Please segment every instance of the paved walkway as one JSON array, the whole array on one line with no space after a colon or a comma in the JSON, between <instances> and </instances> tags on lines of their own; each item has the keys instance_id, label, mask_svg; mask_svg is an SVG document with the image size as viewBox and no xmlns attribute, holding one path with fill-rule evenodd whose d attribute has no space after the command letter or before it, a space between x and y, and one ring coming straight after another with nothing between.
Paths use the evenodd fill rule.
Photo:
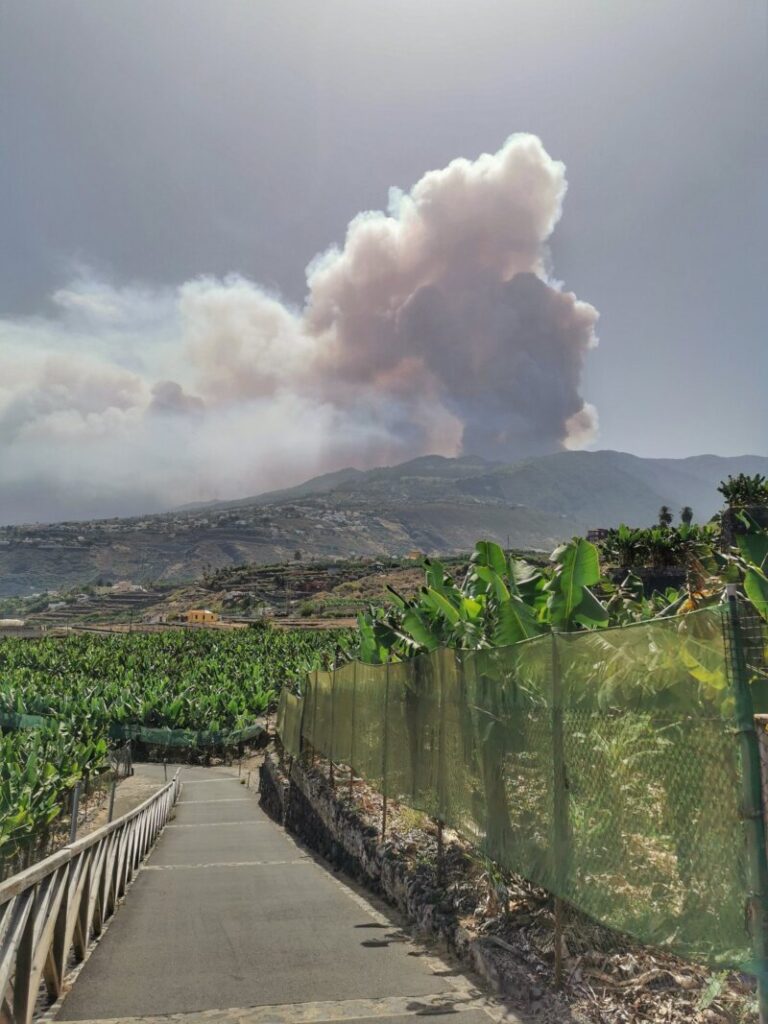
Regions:
<instances>
[{"instance_id":1,"label":"paved walkway","mask_svg":"<svg viewBox=\"0 0 768 1024\"><path fill-rule=\"evenodd\" d=\"M206 1021L216 1024L315 1024L320 1021L384 1021L388 1024L413 1024L413 1016L459 1012L459 1024L489 1024L491 1008L471 982L414 944L391 921L303 849L259 808L256 796L243 788L232 770L189 768L182 771L183 787L175 818L166 828L121 907L58 1010L57 1021L141 1021L147 1024L173 1013L184 1024Z\"/></svg>"}]
</instances>

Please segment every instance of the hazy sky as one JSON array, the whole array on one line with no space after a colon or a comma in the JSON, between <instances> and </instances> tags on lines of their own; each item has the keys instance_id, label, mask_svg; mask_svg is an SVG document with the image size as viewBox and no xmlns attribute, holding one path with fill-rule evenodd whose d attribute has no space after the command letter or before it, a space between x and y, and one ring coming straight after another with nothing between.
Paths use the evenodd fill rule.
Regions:
<instances>
[{"instance_id":1,"label":"hazy sky","mask_svg":"<svg viewBox=\"0 0 768 1024\"><path fill-rule=\"evenodd\" d=\"M0 0L0 338L7 362L0 388L0 521L158 507L170 500L249 493L312 472L313 440L295 460L286 446L304 443L295 418L311 419L304 406L292 414L284 383L270 384L280 415L270 410L260 381L258 417L240 421L229 407L209 424L229 450L227 474L197 474L191 488L154 486L185 442L178 419L160 435L175 438L161 458L146 435L134 452L125 421L114 427L113 407L134 416L130 389L154 388L151 401L199 423L215 394L172 365L179 287L197 278L239 275L281 302L275 317L306 313L307 263L334 243L343 247L348 224L360 211L384 209L392 186L408 191L429 171L498 151L513 132L538 135L551 161L563 161L568 190L539 272L598 311L599 347L578 341L579 393L600 418L594 446L650 455L768 453L768 300L766 296L768 39L765 0L322 0L25 0ZM327 384L328 369L312 408L332 410L324 431L363 429ZM409 395L405 418L419 448L465 412L449 394L444 427L425 426ZM286 416L294 428L273 459L250 455L250 434L283 435ZM334 448L327 439L317 453L318 469L354 460L354 444ZM401 449L380 444L385 427L371 413L364 460ZM428 305L429 324L455 322L465 311ZM337 342L339 358L354 362L353 341ZM211 375L218 373L215 347L202 359ZM217 461L216 444L209 438L201 458ZM124 455L128 479L109 470ZM489 358L484 367L491 388L497 372ZM563 421L574 406L559 392ZM90 417L88 438L72 423ZM505 309L519 299L493 292ZM234 470L233 448L247 470Z\"/></svg>"}]
</instances>

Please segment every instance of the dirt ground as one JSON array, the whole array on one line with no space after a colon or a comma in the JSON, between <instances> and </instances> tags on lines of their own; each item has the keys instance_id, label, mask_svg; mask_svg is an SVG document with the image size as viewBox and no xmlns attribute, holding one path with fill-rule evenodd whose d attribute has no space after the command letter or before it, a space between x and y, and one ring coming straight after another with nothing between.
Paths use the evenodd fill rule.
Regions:
<instances>
[{"instance_id":1,"label":"dirt ground","mask_svg":"<svg viewBox=\"0 0 768 1024\"><path fill-rule=\"evenodd\" d=\"M165 773L163 764L135 764L134 775L117 781L113 813L113 819L117 818L138 806L146 800L165 784ZM77 837L90 834L108 823L109 801L109 790L105 790L86 803L82 817L78 824ZM167 780L172 779L175 766L167 765Z\"/></svg>"}]
</instances>

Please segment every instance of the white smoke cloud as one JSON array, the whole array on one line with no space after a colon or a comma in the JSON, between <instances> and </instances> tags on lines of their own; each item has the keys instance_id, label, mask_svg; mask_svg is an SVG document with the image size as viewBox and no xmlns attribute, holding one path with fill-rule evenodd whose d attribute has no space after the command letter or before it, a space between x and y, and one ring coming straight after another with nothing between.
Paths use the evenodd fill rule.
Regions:
<instances>
[{"instance_id":1,"label":"white smoke cloud","mask_svg":"<svg viewBox=\"0 0 768 1024\"><path fill-rule=\"evenodd\" d=\"M127 497L153 508L203 498L249 494L349 463L364 467L433 452L448 455L470 452L504 458L586 444L595 437L596 412L579 394L585 353L595 345L596 310L547 278L546 243L560 217L566 188L564 164L551 159L536 136L516 134L498 151L429 172L407 193L392 190L388 212L361 213L349 224L344 244L314 259L307 271L308 294L303 309L295 309L242 277L195 279L175 289L118 288L81 269L72 283L53 294L54 314L25 320L0 320L0 519L56 518L77 509L77 495L91 495L79 514L136 510Z\"/></svg>"}]
</instances>

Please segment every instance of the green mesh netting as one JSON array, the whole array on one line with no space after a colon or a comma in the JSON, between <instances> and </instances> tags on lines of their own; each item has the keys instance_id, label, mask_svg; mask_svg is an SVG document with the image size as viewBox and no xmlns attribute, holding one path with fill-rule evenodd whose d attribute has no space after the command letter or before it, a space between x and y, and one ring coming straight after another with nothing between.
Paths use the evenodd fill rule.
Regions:
<instances>
[{"instance_id":1,"label":"green mesh netting","mask_svg":"<svg viewBox=\"0 0 768 1024\"><path fill-rule=\"evenodd\" d=\"M345 765L392 798L442 820L500 864L559 895L604 924L649 942L710 963L741 965L750 961L750 942L744 918L748 890L746 848L740 812L741 767L720 608L606 631L548 635L512 647L475 651L441 650L404 662L378 666L350 663L333 673L314 672L308 679L303 700L285 697L278 727L286 750L295 756L310 748Z\"/></svg>"},{"instance_id":2,"label":"green mesh netting","mask_svg":"<svg viewBox=\"0 0 768 1024\"><path fill-rule=\"evenodd\" d=\"M281 693L276 716L276 732L280 736L285 750L295 756L299 755L301 744L301 720L303 703L301 699L284 689Z\"/></svg>"}]
</instances>

